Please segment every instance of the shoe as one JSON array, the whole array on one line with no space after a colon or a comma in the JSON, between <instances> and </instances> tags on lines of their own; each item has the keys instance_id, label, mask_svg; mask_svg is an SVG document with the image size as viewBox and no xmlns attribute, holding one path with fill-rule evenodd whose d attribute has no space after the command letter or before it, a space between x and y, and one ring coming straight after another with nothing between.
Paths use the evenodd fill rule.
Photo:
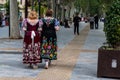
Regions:
<instances>
[{"instance_id":1,"label":"shoe","mask_svg":"<svg viewBox=\"0 0 120 80\"><path fill-rule=\"evenodd\" d=\"M34 69L38 69L38 66L35 64L33 64L32 67Z\"/></svg>"},{"instance_id":2,"label":"shoe","mask_svg":"<svg viewBox=\"0 0 120 80\"><path fill-rule=\"evenodd\" d=\"M48 69L48 66L45 66L45 69Z\"/></svg>"},{"instance_id":3,"label":"shoe","mask_svg":"<svg viewBox=\"0 0 120 80\"><path fill-rule=\"evenodd\" d=\"M48 62L45 62L45 69L48 69Z\"/></svg>"},{"instance_id":4,"label":"shoe","mask_svg":"<svg viewBox=\"0 0 120 80\"><path fill-rule=\"evenodd\" d=\"M49 65L51 65L51 60L49 60Z\"/></svg>"},{"instance_id":5,"label":"shoe","mask_svg":"<svg viewBox=\"0 0 120 80\"><path fill-rule=\"evenodd\" d=\"M32 64L26 64L26 66L30 68L31 66L32 68Z\"/></svg>"}]
</instances>

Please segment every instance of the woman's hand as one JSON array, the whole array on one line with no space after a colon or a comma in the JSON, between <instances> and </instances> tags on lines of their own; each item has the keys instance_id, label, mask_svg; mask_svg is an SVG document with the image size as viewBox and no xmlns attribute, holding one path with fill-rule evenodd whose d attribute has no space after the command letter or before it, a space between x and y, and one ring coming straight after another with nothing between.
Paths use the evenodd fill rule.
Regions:
<instances>
[{"instance_id":1,"label":"woman's hand","mask_svg":"<svg viewBox=\"0 0 120 80\"><path fill-rule=\"evenodd\" d=\"M23 27L23 30L26 31L26 29L27 28Z\"/></svg>"},{"instance_id":2,"label":"woman's hand","mask_svg":"<svg viewBox=\"0 0 120 80\"><path fill-rule=\"evenodd\" d=\"M42 28L38 28L38 31L42 31Z\"/></svg>"},{"instance_id":3,"label":"woman's hand","mask_svg":"<svg viewBox=\"0 0 120 80\"><path fill-rule=\"evenodd\" d=\"M59 26L55 26L56 31L58 31L60 29Z\"/></svg>"}]
</instances>

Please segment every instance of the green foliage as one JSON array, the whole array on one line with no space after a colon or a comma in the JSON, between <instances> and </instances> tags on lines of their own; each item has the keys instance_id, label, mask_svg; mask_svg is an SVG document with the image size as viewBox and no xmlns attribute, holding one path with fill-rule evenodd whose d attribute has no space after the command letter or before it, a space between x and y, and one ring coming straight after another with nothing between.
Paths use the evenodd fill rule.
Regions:
<instances>
[{"instance_id":1,"label":"green foliage","mask_svg":"<svg viewBox=\"0 0 120 80\"><path fill-rule=\"evenodd\" d=\"M3 8L3 6L4 5L0 4L0 8Z\"/></svg>"},{"instance_id":2,"label":"green foliage","mask_svg":"<svg viewBox=\"0 0 120 80\"><path fill-rule=\"evenodd\" d=\"M76 0L61 0L63 6L64 5L65 6L69 4L70 3L72 3Z\"/></svg>"},{"instance_id":3,"label":"green foliage","mask_svg":"<svg viewBox=\"0 0 120 80\"><path fill-rule=\"evenodd\" d=\"M40 8L40 12L41 16L45 15L47 8L47 2L44 0L45 1L41 1ZM34 7L35 11L39 12L37 11L39 11L39 7L38 0L34 0Z\"/></svg>"},{"instance_id":4,"label":"green foliage","mask_svg":"<svg viewBox=\"0 0 120 80\"><path fill-rule=\"evenodd\" d=\"M120 47L120 0L115 0L117 1L114 1L112 5L109 9L106 14L106 20L104 30L106 37L107 43L111 46L115 48L118 47Z\"/></svg>"},{"instance_id":5,"label":"green foliage","mask_svg":"<svg viewBox=\"0 0 120 80\"><path fill-rule=\"evenodd\" d=\"M47 8L48 7L42 6L40 8L40 12L41 16L45 15ZM37 5L34 7L36 9L34 10L38 12L39 10L39 6Z\"/></svg>"},{"instance_id":6,"label":"green foliage","mask_svg":"<svg viewBox=\"0 0 120 80\"><path fill-rule=\"evenodd\" d=\"M9 0L4 4L4 6L6 9L6 13L9 14Z\"/></svg>"},{"instance_id":7,"label":"green foliage","mask_svg":"<svg viewBox=\"0 0 120 80\"><path fill-rule=\"evenodd\" d=\"M75 4L75 6L77 10L77 11L81 11L78 9L82 8L83 12L87 13L91 13L89 14L93 15L97 13L99 13L99 9L101 9L99 7L100 5L98 1L96 0L76 0L74 6Z\"/></svg>"},{"instance_id":8,"label":"green foliage","mask_svg":"<svg viewBox=\"0 0 120 80\"><path fill-rule=\"evenodd\" d=\"M8 10L10 9L9 0L6 0L8 1L4 4L4 8L6 8L6 14L9 14L10 11ZM20 9L20 8L19 6L18 9L18 13ZM17 3L18 5L20 4L18 3Z\"/></svg>"},{"instance_id":9,"label":"green foliage","mask_svg":"<svg viewBox=\"0 0 120 80\"><path fill-rule=\"evenodd\" d=\"M95 13L103 15L101 14L107 11L106 10L110 7L112 2L114 1L112 0L75 0L75 4L74 2L75 8L78 10L76 11L80 11L80 8L82 8L82 11L88 14L89 13L92 15L97 14Z\"/></svg>"},{"instance_id":10,"label":"green foliage","mask_svg":"<svg viewBox=\"0 0 120 80\"><path fill-rule=\"evenodd\" d=\"M81 7L83 11L83 12L87 9L89 2L88 0L75 0L74 5L77 10L77 12L80 12Z\"/></svg>"},{"instance_id":11,"label":"green foliage","mask_svg":"<svg viewBox=\"0 0 120 80\"><path fill-rule=\"evenodd\" d=\"M102 12L106 12L109 7L110 7L113 2L113 0L97 0L99 4L100 8L101 13Z\"/></svg>"}]
</instances>

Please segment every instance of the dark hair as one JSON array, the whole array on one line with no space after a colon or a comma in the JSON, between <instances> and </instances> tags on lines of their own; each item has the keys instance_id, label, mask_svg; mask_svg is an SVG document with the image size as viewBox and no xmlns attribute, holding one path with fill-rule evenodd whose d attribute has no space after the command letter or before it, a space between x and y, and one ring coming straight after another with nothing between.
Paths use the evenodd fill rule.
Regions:
<instances>
[{"instance_id":1,"label":"dark hair","mask_svg":"<svg viewBox=\"0 0 120 80\"><path fill-rule=\"evenodd\" d=\"M53 11L54 10L50 9L46 11L46 16L52 17L53 13Z\"/></svg>"}]
</instances>

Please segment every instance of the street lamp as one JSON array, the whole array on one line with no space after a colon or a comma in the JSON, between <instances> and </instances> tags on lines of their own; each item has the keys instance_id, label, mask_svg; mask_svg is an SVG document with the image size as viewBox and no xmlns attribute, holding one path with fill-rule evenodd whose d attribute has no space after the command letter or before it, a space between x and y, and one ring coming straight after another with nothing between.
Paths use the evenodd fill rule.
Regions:
<instances>
[{"instance_id":1,"label":"street lamp","mask_svg":"<svg viewBox=\"0 0 120 80\"><path fill-rule=\"evenodd\" d=\"M40 12L41 14L41 9L40 11L41 7L41 5L40 0L38 0L39 4L39 20L41 16Z\"/></svg>"}]
</instances>

